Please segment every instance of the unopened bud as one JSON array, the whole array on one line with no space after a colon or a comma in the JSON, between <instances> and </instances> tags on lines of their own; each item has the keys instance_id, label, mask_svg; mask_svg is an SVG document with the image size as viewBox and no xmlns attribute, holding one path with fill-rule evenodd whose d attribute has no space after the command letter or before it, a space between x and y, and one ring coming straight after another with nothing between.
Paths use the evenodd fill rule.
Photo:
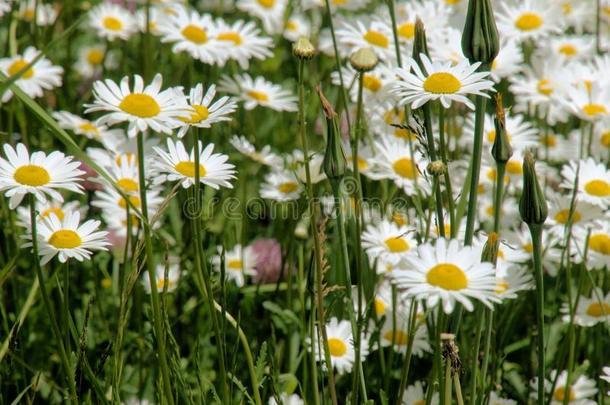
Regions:
<instances>
[{"instance_id":1,"label":"unopened bud","mask_svg":"<svg viewBox=\"0 0 610 405\"><path fill-rule=\"evenodd\" d=\"M433 176L437 177L443 175L447 169L445 164L441 161L439 160L435 160L437 161L430 162L427 167L427 171Z\"/></svg>"},{"instance_id":2,"label":"unopened bud","mask_svg":"<svg viewBox=\"0 0 610 405\"><path fill-rule=\"evenodd\" d=\"M540 225L544 223L548 215L548 209L546 199L538 181L536 174L534 161L530 152L526 152L523 161L523 190L519 205L519 209L522 220L529 225Z\"/></svg>"},{"instance_id":3,"label":"unopened bud","mask_svg":"<svg viewBox=\"0 0 610 405\"><path fill-rule=\"evenodd\" d=\"M513 152L508 135L506 131L505 122L505 113L502 104L502 98L499 92L496 97L496 116L494 119L495 133L495 137L491 152L496 163L502 163L506 164L510 159L513 153Z\"/></svg>"},{"instance_id":4,"label":"unopened bud","mask_svg":"<svg viewBox=\"0 0 610 405\"><path fill-rule=\"evenodd\" d=\"M489 262L495 265L497 263L497 259L499 250L499 241L498 234L492 231L488 236L488 238L483 248L481 259L482 262Z\"/></svg>"},{"instance_id":5,"label":"unopened bud","mask_svg":"<svg viewBox=\"0 0 610 405\"><path fill-rule=\"evenodd\" d=\"M426 37L425 28L421 19L417 18L415 24L414 35L414 39L412 51L412 58L416 61L418 65L422 70L424 74L428 74L422 62L420 54L423 54L429 56Z\"/></svg>"},{"instance_id":6,"label":"unopened bud","mask_svg":"<svg viewBox=\"0 0 610 405\"><path fill-rule=\"evenodd\" d=\"M307 60L313 58L316 52L315 48L308 38L304 37L299 37L297 41L293 44L292 51L294 56L300 59Z\"/></svg>"},{"instance_id":7,"label":"unopened bud","mask_svg":"<svg viewBox=\"0 0 610 405\"><path fill-rule=\"evenodd\" d=\"M326 149L323 161L323 169L327 177L331 182L340 180L344 176L347 166L347 162L341 141L336 117L337 115L332 106L324 96L319 86L316 89L319 96L327 123L327 140Z\"/></svg>"},{"instance_id":8,"label":"unopened bud","mask_svg":"<svg viewBox=\"0 0 610 405\"><path fill-rule=\"evenodd\" d=\"M379 60L377 56L374 51L369 47L358 49L358 50L351 54L350 59L350 63L352 67L356 70L360 72L367 72L375 68Z\"/></svg>"},{"instance_id":9,"label":"unopened bud","mask_svg":"<svg viewBox=\"0 0 610 405\"><path fill-rule=\"evenodd\" d=\"M465 24L462 36L462 51L471 63L481 62L484 70L489 70L493 61L497 55L500 49L498 32L492 7L491 0L469 0Z\"/></svg>"}]
</instances>

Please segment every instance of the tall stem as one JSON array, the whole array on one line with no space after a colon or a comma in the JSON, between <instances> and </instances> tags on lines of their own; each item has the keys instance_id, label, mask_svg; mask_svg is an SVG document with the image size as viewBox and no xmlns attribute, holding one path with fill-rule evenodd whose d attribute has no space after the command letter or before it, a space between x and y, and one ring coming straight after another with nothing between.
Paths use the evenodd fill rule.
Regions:
<instances>
[{"instance_id":1,"label":"tall stem","mask_svg":"<svg viewBox=\"0 0 610 405\"><path fill-rule=\"evenodd\" d=\"M538 333L537 337L538 365L537 371L538 383L538 388L537 405L545 405L544 399L545 389L545 359L544 336L544 291L542 265L542 245L541 240L542 226L534 224L529 224L533 249L534 268L536 287L536 318Z\"/></svg>"},{"instance_id":2,"label":"tall stem","mask_svg":"<svg viewBox=\"0 0 610 405\"><path fill-rule=\"evenodd\" d=\"M409 319L409 326L407 346L406 356L401 373L401 377L400 382L398 400L402 400L403 395L406 388L410 367L411 357L412 359L413 344L415 333L416 322L417 320L418 302L414 299L412 299L410 308Z\"/></svg>"},{"instance_id":3,"label":"tall stem","mask_svg":"<svg viewBox=\"0 0 610 405\"><path fill-rule=\"evenodd\" d=\"M174 399L172 393L165 343L165 336L163 326L155 269L153 257L153 251L150 226L148 215L146 188L145 169L144 158L145 160L144 148L143 133L138 131L137 138L139 187L141 204L141 210L143 219L142 226L144 236L146 257L145 258L151 291L153 322L159 353L159 361L163 382L163 389L166 399L170 405L174 405Z\"/></svg>"}]
</instances>

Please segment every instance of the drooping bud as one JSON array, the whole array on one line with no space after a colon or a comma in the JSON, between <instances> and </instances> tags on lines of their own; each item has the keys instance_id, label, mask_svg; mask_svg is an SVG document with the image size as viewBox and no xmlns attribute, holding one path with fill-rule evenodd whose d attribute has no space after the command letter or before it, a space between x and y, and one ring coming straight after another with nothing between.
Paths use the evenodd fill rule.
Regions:
<instances>
[{"instance_id":1,"label":"drooping bud","mask_svg":"<svg viewBox=\"0 0 610 405\"><path fill-rule=\"evenodd\" d=\"M481 62L484 70L489 70L493 61L497 55L500 49L498 32L492 7L491 0L469 0L465 24L462 36L462 51L471 64L477 62Z\"/></svg>"},{"instance_id":2,"label":"drooping bud","mask_svg":"<svg viewBox=\"0 0 610 405\"><path fill-rule=\"evenodd\" d=\"M505 112L502 103L502 97L499 92L496 97L496 117L494 118L495 132L495 137L491 152L496 163L502 163L506 164L510 159L513 153L513 152L505 126Z\"/></svg>"},{"instance_id":3,"label":"drooping bud","mask_svg":"<svg viewBox=\"0 0 610 405\"><path fill-rule=\"evenodd\" d=\"M437 161L430 162L427 167L427 171L433 176L437 177L443 175L447 169L445 164L441 161L439 160L435 160Z\"/></svg>"},{"instance_id":4,"label":"drooping bud","mask_svg":"<svg viewBox=\"0 0 610 405\"><path fill-rule=\"evenodd\" d=\"M412 51L412 58L416 61L418 65L422 70L424 74L427 74L426 70L421 60L421 53L429 57L429 50L428 52L427 42L424 24L418 17L415 22L414 39Z\"/></svg>"},{"instance_id":5,"label":"drooping bud","mask_svg":"<svg viewBox=\"0 0 610 405\"><path fill-rule=\"evenodd\" d=\"M537 178L535 168L535 163L530 152L526 152L523 161L523 190L519 205L519 209L522 220L529 225L540 225L544 223L548 215L548 209L546 199Z\"/></svg>"},{"instance_id":6,"label":"drooping bud","mask_svg":"<svg viewBox=\"0 0 610 405\"><path fill-rule=\"evenodd\" d=\"M369 47L359 49L353 53L351 55L349 60L352 67L356 70L360 72L366 72L370 71L375 68L379 60L377 56L374 51Z\"/></svg>"},{"instance_id":7,"label":"drooping bud","mask_svg":"<svg viewBox=\"0 0 610 405\"><path fill-rule=\"evenodd\" d=\"M329 101L324 96L319 86L316 89L320 99L327 124L327 140L326 149L323 161L323 169L327 177L331 182L340 180L344 176L347 166L347 162L341 141L341 137L337 122L337 115Z\"/></svg>"},{"instance_id":8,"label":"drooping bud","mask_svg":"<svg viewBox=\"0 0 610 405\"><path fill-rule=\"evenodd\" d=\"M495 265L497 261L498 254L499 248L499 241L498 234L492 231L488 236L488 238L483 248L481 259L482 262L489 262Z\"/></svg>"},{"instance_id":9,"label":"drooping bud","mask_svg":"<svg viewBox=\"0 0 610 405\"><path fill-rule=\"evenodd\" d=\"M297 41L293 44L292 51L294 56L300 59L305 60L311 59L315 54L315 48L308 38L304 37L299 37Z\"/></svg>"}]
</instances>

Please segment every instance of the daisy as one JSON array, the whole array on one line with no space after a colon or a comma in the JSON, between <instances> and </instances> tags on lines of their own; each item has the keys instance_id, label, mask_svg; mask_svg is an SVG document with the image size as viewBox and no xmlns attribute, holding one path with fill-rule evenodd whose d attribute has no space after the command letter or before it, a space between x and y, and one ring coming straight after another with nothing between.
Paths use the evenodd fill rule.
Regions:
<instances>
[{"instance_id":1,"label":"daisy","mask_svg":"<svg viewBox=\"0 0 610 405\"><path fill-rule=\"evenodd\" d=\"M52 65L51 61L43 56L21 74L21 76L13 83L29 96L33 98L37 98L42 96L44 90L49 90L62 85L62 81L63 67ZM41 53L35 47L31 47L26 48L23 54L0 59L0 71L8 77L14 76L29 65ZM8 102L12 98L13 92L7 88L1 98L2 103Z\"/></svg>"},{"instance_id":2,"label":"daisy","mask_svg":"<svg viewBox=\"0 0 610 405\"><path fill-rule=\"evenodd\" d=\"M362 142L358 149L357 165L360 173L365 176L369 177L369 175L373 169L374 163L373 161L374 155L371 147ZM345 140L342 144L343 144L343 151L344 149L347 165L347 169L352 171L353 167L353 152L349 140Z\"/></svg>"},{"instance_id":3,"label":"daisy","mask_svg":"<svg viewBox=\"0 0 610 405\"><path fill-rule=\"evenodd\" d=\"M61 221L68 215L69 215L73 212L78 211L83 215L86 211L86 207L80 207L80 203L77 201L73 201L65 203L52 200L49 199L45 202L37 205L36 209L38 213L37 219L38 223L53 214ZM25 228L30 228L31 224L30 209L25 207L17 207L17 213L19 218L17 224Z\"/></svg>"},{"instance_id":4,"label":"daisy","mask_svg":"<svg viewBox=\"0 0 610 405\"><path fill-rule=\"evenodd\" d=\"M363 74L363 98L365 105L374 105L376 108L379 103L383 103L390 97L389 93L390 85L394 80L394 76L391 70L384 66L378 65L375 69ZM359 74L350 64L342 69L343 84L349 89L352 101L356 102L358 97L359 85L358 86ZM336 71L331 73L332 84L341 86L341 79L338 72Z\"/></svg>"},{"instance_id":5,"label":"daisy","mask_svg":"<svg viewBox=\"0 0 610 405\"><path fill-rule=\"evenodd\" d=\"M392 346L394 350L402 354L406 353L409 338L408 323L408 317L397 313L396 316L396 324L394 328L394 320L391 314L388 314L380 330L380 341L382 347ZM428 333L425 325L416 325L416 330L413 339L412 351L415 356L422 357L425 352L430 352L431 348L428 342Z\"/></svg>"},{"instance_id":6,"label":"daisy","mask_svg":"<svg viewBox=\"0 0 610 405\"><path fill-rule=\"evenodd\" d=\"M109 129L103 125L97 125L93 122L80 117L67 111L60 111L52 113L52 115L57 121L60 127L71 131L78 135L82 135L89 139L93 139L103 143L103 138L121 136L124 132L119 129Z\"/></svg>"},{"instance_id":7,"label":"daisy","mask_svg":"<svg viewBox=\"0 0 610 405\"><path fill-rule=\"evenodd\" d=\"M494 391L491 391L490 394L489 401L487 405L518 405L516 401L513 400L500 397L499 394Z\"/></svg>"},{"instance_id":8,"label":"daisy","mask_svg":"<svg viewBox=\"0 0 610 405\"><path fill-rule=\"evenodd\" d=\"M577 379L572 378L572 384L566 388L567 376L567 371L562 371L559 375L557 370L550 371L550 380L545 379L545 389L551 398L550 405L562 405L566 396L568 397L568 404L573 405L594 405L598 402L588 399L594 396L597 392L594 381L581 374ZM537 396L537 377L531 383L533 390L531 397L534 398ZM552 384L556 379L556 385Z\"/></svg>"},{"instance_id":9,"label":"daisy","mask_svg":"<svg viewBox=\"0 0 610 405\"><path fill-rule=\"evenodd\" d=\"M405 2L397 3L395 12L397 23L397 33L399 42L406 44L411 44L414 38L415 32L415 24L417 17L421 20L430 36L435 37L437 32L442 28L448 26L449 8L441 2L434 1L432 2Z\"/></svg>"},{"instance_id":10,"label":"daisy","mask_svg":"<svg viewBox=\"0 0 610 405\"><path fill-rule=\"evenodd\" d=\"M239 151L239 152L253 160L264 165L272 167L280 167L283 163L282 158L278 155L271 151L271 147L269 145L265 145L260 151L257 151L254 145L248 141L246 137L242 135L243 136L234 135L229 141L233 147Z\"/></svg>"},{"instance_id":11,"label":"daisy","mask_svg":"<svg viewBox=\"0 0 610 405\"><path fill-rule=\"evenodd\" d=\"M102 222L95 220L89 220L80 225L80 213L76 211L67 215L61 220L53 213L43 219L38 228L37 232L39 247L38 255L42 256L41 263L43 265L47 263L57 255L61 263L65 263L70 257L82 262L85 259L89 260L93 250L107 250L106 248L109 244L106 238L107 232L103 231L96 231ZM32 235L29 234L25 237L30 240L23 247L32 246Z\"/></svg>"},{"instance_id":12,"label":"daisy","mask_svg":"<svg viewBox=\"0 0 610 405\"><path fill-rule=\"evenodd\" d=\"M78 183L85 172L77 169L81 163L73 160L72 156L67 156L57 150L47 155L41 151L35 152L30 155L24 144L19 143L14 150L9 144L4 144L5 159L0 156L0 189L9 199L9 206L12 210L19 205L26 194L32 193L40 203L45 203L47 194L50 198L62 202L63 198L57 189L64 189L82 194L82 187Z\"/></svg>"},{"instance_id":13,"label":"daisy","mask_svg":"<svg viewBox=\"0 0 610 405\"><path fill-rule=\"evenodd\" d=\"M372 48L381 61L392 61L395 57L395 50L392 29L388 24L380 19L374 19L366 24L362 21L358 20L354 22L346 21L336 31L337 42L343 47L347 49L348 55L362 48Z\"/></svg>"},{"instance_id":14,"label":"daisy","mask_svg":"<svg viewBox=\"0 0 610 405\"><path fill-rule=\"evenodd\" d=\"M597 163L592 157L586 160L576 161L571 161L562 168L561 173L563 180L561 187L565 188L571 193L577 180L578 184L577 198L581 201L587 202L598 206L605 209L610 205L610 172L603 163ZM576 178L578 172L578 179Z\"/></svg>"},{"instance_id":15,"label":"daisy","mask_svg":"<svg viewBox=\"0 0 610 405\"><path fill-rule=\"evenodd\" d=\"M595 40L591 35L585 36L581 35L577 36L571 35L565 35L567 36L554 37L548 38L548 45L543 49L547 53L551 52L551 56L563 58L567 61L573 61L591 58L595 53Z\"/></svg>"},{"instance_id":16,"label":"daisy","mask_svg":"<svg viewBox=\"0 0 610 405\"><path fill-rule=\"evenodd\" d=\"M93 8L89 12L89 23L90 27L97 31L99 37L112 41L116 39L126 40L137 31L137 27L136 22L129 10L116 4L103 3Z\"/></svg>"},{"instance_id":17,"label":"daisy","mask_svg":"<svg viewBox=\"0 0 610 405\"><path fill-rule=\"evenodd\" d=\"M323 169L323 164L324 156L318 153L312 154L309 157L307 164L309 165L310 178L311 184L316 184L326 179L326 175ZM288 164L294 172L296 176L301 183L307 183L307 173L305 160L302 151L298 150L293 151L292 161Z\"/></svg>"},{"instance_id":18,"label":"daisy","mask_svg":"<svg viewBox=\"0 0 610 405\"><path fill-rule=\"evenodd\" d=\"M279 85L267 81L262 77L257 77L253 80L249 74L245 73L240 75L231 76L222 76L219 83L219 90L231 94L236 95L238 99L244 102L244 106L247 110L251 110L258 106L266 107L278 111L297 111L296 97L289 91L284 89Z\"/></svg>"},{"instance_id":19,"label":"daisy","mask_svg":"<svg viewBox=\"0 0 610 405\"><path fill-rule=\"evenodd\" d=\"M225 251L224 262L224 268L226 279L233 280L238 287L242 287L245 283L245 276L251 276L256 275L257 255L250 246L243 248L240 244L236 244L230 251ZM219 254L212 257L212 263L216 271L220 273L221 272L222 252L223 249L220 245L217 250Z\"/></svg>"},{"instance_id":20,"label":"daisy","mask_svg":"<svg viewBox=\"0 0 610 405\"><path fill-rule=\"evenodd\" d=\"M505 115L505 129L512 148L520 151L538 146L539 141L538 136L538 130L531 125L530 121L526 120L524 116L520 114L514 114L509 111ZM490 152L496 138L496 134L493 115L486 114L484 120L484 136L483 141ZM464 127L465 134L474 134L475 120L474 112L467 117ZM463 139L469 146L473 144L473 139L470 135Z\"/></svg>"},{"instance_id":21,"label":"daisy","mask_svg":"<svg viewBox=\"0 0 610 405\"><path fill-rule=\"evenodd\" d=\"M220 42L223 52L227 52L229 58L237 61L242 69L249 69L249 59L265 60L273 55L271 48L273 47L273 39L260 35L260 31L253 21L246 22L242 20L238 20L230 25L221 20L217 20L216 33L215 40ZM224 62L219 65L223 66Z\"/></svg>"},{"instance_id":22,"label":"daisy","mask_svg":"<svg viewBox=\"0 0 610 405\"><path fill-rule=\"evenodd\" d=\"M93 199L91 203L92 206L97 207L107 213L119 211L121 216L122 216L126 209L128 204L124 197L113 188L108 187L103 190L96 191ZM153 216L157 211L163 202L163 198L160 195L160 190L152 188L146 190L147 200L147 208L150 216ZM129 192L128 197L130 203L139 210L141 209L141 203L139 194Z\"/></svg>"},{"instance_id":23,"label":"daisy","mask_svg":"<svg viewBox=\"0 0 610 405\"><path fill-rule=\"evenodd\" d=\"M27 22L30 23L34 22L34 16L35 18L35 24L40 27L49 26L53 24L57 18L58 13L57 10L53 4L47 4L34 0L29 0L25 1L21 1L21 6L18 12L18 17Z\"/></svg>"},{"instance_id":24,"label":"daisy","mask_svg":"<svg viewBox=\"0 0 610 405\"><path fill-rule=\"evenodd\" d=\"M146 8L142 9L136 11L134 16L138 31L142 33L150 32L150 34L157 36L161 35L159 28L160 21L166 19L170 16L176 14L176 10L179 6L169 9L173 12L165 12L160 5L149 8L148 16Z\"/></svg>"},{"instance_id":25,"label":"daisy","mask_svg":"<svg viewBox=\"0 0 610 405\"><path fill-rule=\"evenodd\" d=\"M296 42L300 37L304 37L308 38L311 34L311 25L307 19L303 15L295 14L287 19L283 34L284 38L292 42Z\"/></svg>"},{"instance_id":26,"label":"daisy","mask_svg":"<svg viewBox=\"0 0 610 405\"><path fill-rule=\"evenodd\" d=\"M109 166L106 167L109 176L117 187L127 194L139 195L139 185L138 162L134 155L130 156L128 155L124 155L119 157L117 161L112 161ZM107 187L112 188L113 184L108 182L106 179L102 179L101 182Z\"/></svg>"},{"instance_id":27,"label":"daisy","mask_svg":"<svg viewBox=\"0 0 610 405\"><path fill-rule=\"evenodd\" d=\"M206 14L201 15L194 10L190 11L183 7L178 7L175 14L170 15L160 21L158 29L162 37L161 42L174 44L172 49L174 53L183 52L187 52L194 58L199 60L204 63L209 64L224 63L228 55L222 48L218 42L214 41L216 30L216 25L211 16Z\"/></svg>"},{"instance_id":28,"label":"daisy","mask_svg":"<svg viewBox=\"0 0 610 405\"><path fill-rule=\"evenodd\" d=\"M340 374L348 373L352 370L355 359L355 352L352 331L350 322L345 320L338 321L334 316L326 326L327 344L329 348L332 366ZM316 328L315 341L310 343L310 348L316 360L321 363L325 369L327 368L324 351L320 346L322 338L318 328ZM365 338L361 338L361 351L360 349L361 359L364 359L368 353L368 342Z\"/></svg>"},{"instance_id":29,"label":"daisy","mask_svg":"<svg viewBox=\"0 0 610 405\"><path fill-rule=\"evenodd\" d=\"M167 263L158 263L155 270L157 283L156 288L158 292L162 293L166 291L169 292L173 292L177 287L180 277L180 268L179 259L175 257L169 257ZM150 283L150 279L147 275L143 275L142 282L146 293L150 294L152 289Z\"/></svg>"},{"instance_id":30,"label":"daisy","mask_svg":"<svg viewBox=\"0 0 610 405\"><path fill-rule=\"evenodd\" d=\"M0 17L1 17L5 14L11 11L11 1L13 0L0 0Z\"/></svg>"},{"instance_id":31,"label":"daisy","mask_svg":"<svg viewBox=\"0 0 610 405\"><path fill-rule=\"evenodd\" d=\"M293 394L281 393L279 396L280 402L276 402L278 401L273 397L270 397L268 401L268 405L281 405L279 404L288 405L305 405L305 403L297 394Z\"/></svg>"},{"instance_id":32,"label":"daisy","mask_svg":"<svg viewBox=\"0 0 610 405\"><path fill-rule=\"evenodd\" d=\"M152 148L160 158L157 167L162 174L156 181L180 181L183 187L187 188L194 185L196 169L194 161L194 150L188 154L181 140L174 143L171 139L167 139L167 144L168 150L166 151L157 147ZM213 153L214 144L209 144L203 150L201 141L199 141L199 147L200 153L198 169L201 183L215 189L222 187L232 188L231 180L235 178L235 166L231 164L227 163L228 156L220 153Z\"/></svg>"},{"instance_id":33,"label":"daisy","mask_svg":"<svg viewBox=\"0 0 610 405\"><path fill-rule=\"evenodd\" d=\"M412 385L408 386L405 391L402 398L401 405L422 405L426 404L426 396L424 390L423 385L421 381L417 381ZM432 405L439 405L439 393L435 392L432 396L430 403Z\"/></svg>"},{"instance_id":34,"label":"daisy","mask_svg":"<svg viewBox=\"0 0 610 405\"><path fill-rule=\"evenodd\" d=\"M574 316L574 323L583 327L592 327L599 323L605 323L610 321L610 292L605 295L604 294L601 288L594 288L590 297L581 296L575 309ZM570 312L568 304L564 303L560 311L564 314L562 320L567 323L570 323Z\"/></svg>"},{"instance_id":35,"label":"daisy","mask_svg":"<svg viewBox=\"0 0 610 405\"><path fill-rule=\"evenodd\" d=\"M265 181L261 184L260 191L261 197L264 198L282 202L295 200L299 199L303 188L294 174L290 172L278 172L280 171L270 173L265 176Z\"/></svg>"},{"instance_id":36,"label":"daisy","mask_svg":"<svg viewBox=\"0 0 610 405\"><path fill-rule=\"evenodd\" d=\"M362 234L362 246L366 251L371 263L378 259L391 262L395 264L409 252L414 251L417 244L413 236L415 233L415 229L407 226L400 226L393 222L386 220L381 220L380 222L369 224Z\"/></svg>"},{"instance_id":37,"label":"daisy","mask_svg":"<svg viewBox=\"0 0 610 405\"><path fill-rule=\"evenodd\" d=\"M606 366L607 367L603 367L603 372L604 374L599 377L610 384L610 367ZM610 395L610 391L608 391L606 395Z\"/></svg>"},{"instance_id":38,"label":"daisy","mask_svg":"<svg viewBox=\"0 0 610 405\"><path fill-rule=\"evenodd\" d=\"M603 119L608 119L610 116L610 90L606 87L602 87L596 83L583 83L571 87L568 92L567 97L565 101L567 108L571 110L575 115L584 120L589 121L597 121Z\"/></svg>"},{"instance_id":39,"label":"daisy","mask_svg":"<svg viewBox=\"0 0 610 405\"><path fill-rule=\"evenodd\" d=\"M178 138L182 138L187 132L190 127L205 128L210 128L212 124L223 121L231 121L230 115L236 110L236 103L230 98L226 96L220 98L212 104L212 102L216 94L216 86L212 84L204 93L204 86L200 83L191 89L188 97L190 106L193 111L189 118L179 118L184 124L177 133Z\"/></svg>"},{"instance_id":40,"label":"daisy","mask_svg":"<svg viewBox=\"0 0 610 405\"><path fill-rule=\"evenodd\" d=\"M560 5L556 2L549 2L541 0L524 0L520 1L503 2L496 16L497 25L501 36L508 39L522 41L530 39L536 39L547 36L554 33L558 33L562 31L562 13Z\"/></svg>"},{"instance_id":41,"label":"daisy","mask_svg":"<svg viewBox=\"0 0 610 405\"><path fill-rule=\"evenodd\" d=\"M500 270L500 266L498 266L498 270L496 274L496 283L497 281L495 292L502 299L516 299L518 296L518 292L530 290L534 288L533 278L530 272L529 273L526 267L510 265L505 267L504 269Z\"/></svg>"},{"instance_id":42,"label":"daisy","mask_svg":"<svg viewBox=\"0 0 610 405\"><path fill-rule=\"evenodd\" d=\"M562 0L561 5L564 19L568 27L574 28L575 32L579 34L589 30L595 23L595 8L590 6L590 5L587 1L577 0ZM602 9L602 19L604 13Z\"/></svg>"},{"instance_id":43,"label":"daisy","mask_svg":"<svg viewBox=\"0 0 610 405\"><path fill-rule=\"evenodd\" d=\"M450 62L441 63L433 62L425 55L421 54L420 56L426 71L425 75L413 58L408 59L408 68L397 68L393 70L399 78L392 90L400 99L400 105L410 104L412 108L418 108L430 100L440 100L445 109L450 107L452 101L463 103L474 111L474 104L468 99L466 95L480 95L490 98L486 91L493 91L493 82L485 79L490 72L476 72L481 63L470 65L466 60L453 67ZM414 73L409 70L412 69Z\"/></svg>"},{"instance_id":44,"label":"daisy","mask_svg":"<svg viewBox=\"0 0 610 405\"><path fill-rule=\"evenodd\" d=\"M583 227L573 229L575 236L573 240L576 244L576 249L578 253L578 257L582 260L585 255L585 244L589 245L586 257L587 261L587 267L595 269L602 269L610 265L610 222L607 220L600 220L590 225L590 229Z\"/></svg>"},{"instance_id":45,"label":"daisy","mask_svg":"<svg viewBox=\"0 0 610 405\"><path fill-rule=\"evenodd\" d=\"M129 87L129 77L125 75L118 86L113 80L97 81L93 84L94 104L85 104L87 108L86 113L102 111L110 112L97 120L97 125L112 125L123 122L129 122L128 133L129 137L135 137L138 132L144 132L149 129L166 134L171 134L172 130L183 123L178 118L190 118L190 109L181 88L170 88L160 91L163 80L161 74L156 74L151 84L145 87L142 77L134 74L133 92Z\"/></svg>"},{"instance_id":46,"label":"daisy","mask_svg":"<svg viewBox=\"0 0 610 405\"><path fill-rule=\"evenodd\" d=\"M467 60L463 53L461 45L461 30L451 27L446 27L446 28L439 30L437 34L430 36L429 43L430 59L433 60L451 63L451 65L456 65ZM428 26L425 26L427 31Z\"/></svg>"},{"instance_id":47,"label":"daisy","mask_svg":"<svg viewBox=\"0 0 610 405\"><path fill-rule=\"evenodd\" d=\"M281 32L286 8L288 4L288 0L239 0L236 4L238 9L247 13L251 16L261 20L265 31L270 34L275 34Z\"/></svg>"},{"instance_id":48,"label":"daisy","mask_svg":"<svg viewBox=\"0 0 610 405\"><path fill-rule=\"evenodd\" d=\"M522 50L517 41L503 41L498 54L492 63L491 68L491 78L497 83L502 79L510 77L520 72L524 59Z\"/></svg>"},{"instance_id":49,"label":"daisy","mask_svg":"<svg viewBox=\"0 0 610 405\"><path fill-rule=\"evenodd\" d=\"M549 202L549 213L546 223L549 227L549 231L559 237L563 237L566 230L565 228L570 216L571 195L567 195L551 194L551 198L546 197ZM578 228L585 227L603 216L603 212L601 208L588 202L576 200L572 217L572 228Z\"/></svg>"},{"instance_id":50,"label":"daisy","mask_svg":"<svg viewBox=\"0 0 610 405\"><path fill-rule=\"evenodd\" d=\"M434 247L428 243L418 246L417 255L409 255L404 258L405 267L392 272L391 276L398 288L402 290L408 296L412 296L421 300L425 299L429 307L435 307L440 301L446 314L451 314L457 300L469 311L475 309L470 299L474 298L492 309L492 303L501 302L495 293L496 283L495 273L491 263L481 262L477 249L468 246L462 247L456 239L448 241L443 238L438 238Z\"/></svg>"},{"instance_id":51,"label":"daisy","mask_svg":"<svg viewBox=\"0 0 610 405\"><path fill-rule=\"evenodd\" d=\"M358 10L367 6L370 0L330 0L329 4L332 12L340 10L348 10L353 11ZM314 8L318 8L325 7L325 0L302 0L302 6L304 10L308 10Z\"/></svg>"},{"instance_id":52,"label":"daisy","mask_svg":"<svg viewBox=\"0 0 610 405\"><path fill-rule=\"evenodd\" d=\"M107 58L105 46L94 45L92 46L87 46L80 49L77 63L75 64L75 68L82 77L89 78L101 73Z\"/></svg>"}]
</instances>

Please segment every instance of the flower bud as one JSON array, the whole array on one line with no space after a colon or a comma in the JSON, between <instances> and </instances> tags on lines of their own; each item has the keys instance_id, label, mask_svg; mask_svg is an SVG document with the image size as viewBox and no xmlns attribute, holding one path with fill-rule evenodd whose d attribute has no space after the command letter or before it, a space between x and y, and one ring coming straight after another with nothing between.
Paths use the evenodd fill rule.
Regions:
<instances>
[{"instance_id":1,"label":"flower bud","mask_svg":"<svg viewBox=\"0 0 610 405\"><path fill-rule=\"evenodd\" d=\"M432 162L430 162L427 167L427 171L433 176L437 177L442 175L444 174L446 170L446 166L442 161L438 160Z\"/></svg>"},{"instance_id":2,"label":"flower bud","mask_svg":"<svg viewBox=\"0 0 610 405\"><path fill-rule=\"evenodd\" d=\"M304 60L308 60L312 58L315 54L315 48L309 40L308 38L304 37L300 37L293 45L292 50L294 56L300 59Z\"/></svg>"},{"instance_id":3,"label":"flower bud","mask_svg":"<svg viewBox=\"0 0 610 405\"><path fill-rule=\"evenodd\" d=\"M513 153L505 126L505 113L502 104L502 98L499 92L496 97L496 117L494 118L495 132L495 137L491 152L496 163L502 163L506 164L510 159Z\"/></svg>"},{"instance_id":4,"label":"flower bud","mask_svg":"<svg viewBox=\"0 0 610 405\"><path fill-rule=\"evenodd\" d=\"M544 223L548 214L548 209L546 200L537 178L535 170L535 164L532 156L530 152L526 152L523 161L523 190L519 204L519 209L522 220L529 225L540 225Z\"/></svg>"},{"instance_id":5,"label":"flower bud","mask_svg":"<svg viewBox=\"0 0 610 405\"><path fill-rule=\"evenodd\" d=\"M418 17L415 22L414 39L412 51L412 58L416 61L418 65L422 70L424 74L427 74L426 70L422 63L420 54L424 54L429 57L425 28L422 21Z\"/></svg>"},{"instance_id":6,"label":"flower bud","mask_svg":"<svg viewBox=\"0 0 610 405\"><path fill-rule=\"evenodd\" d=\"M462 36L462 50L464 54L472 64L476 62L481 62L485 70L489 70L490 66L497 55L500 49L498 32L492 7L491 0L469 0L465 24Z\"/></svg>"},{"instance_id":7,"label":"flower bud","mask_svg":"<svg viewBox=\"0 0 610 405\"><path fill-rule=\"evenodd\" d=\"M347 166L347 162L341 141L341 137L336 118L337 115L332 106L323 94L319 86L316 89L318 93L323 109L327 124L327 141L325 153L323 161L323 169L327 177L331 182L340 180L344 176Z\"/></svg>"},{"instance_id":8,"label":"flower bud","mask_svg":"<svg viewBox=\"0 0 610 405\"><path fill-rule=\"evenodd\" d=\"M499 241L498 234L492 231L488 236L488 238L483 248L481 259L482 262L489 262L495 265L497 261L498 254L499 248Z\"/></svg>"},{"instance_id":9,"label":"flower bud","mask_svg":"<svg viewBox=\"0 0 610 405\"><path fill-rule=\"evenodd\" d=\"M379 60L376 54L372 49L367 47L368 48L362 48L358 50L351 54L350 59L350 63L352 67L356 70L360 72L367 72L375 68Z\"/></svg>"}]
</instances>

